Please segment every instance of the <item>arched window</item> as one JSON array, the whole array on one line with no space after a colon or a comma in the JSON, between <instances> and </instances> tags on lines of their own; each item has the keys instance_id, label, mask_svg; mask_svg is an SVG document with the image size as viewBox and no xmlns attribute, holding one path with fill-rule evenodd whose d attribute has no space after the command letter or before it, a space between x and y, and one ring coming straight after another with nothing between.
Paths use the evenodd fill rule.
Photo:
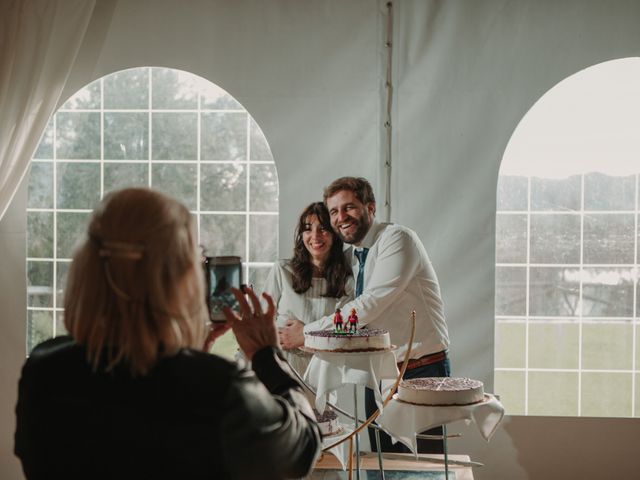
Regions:
<instances>
[{"instance_id":1,"label":"arched window","mask_svg":"<svg viewBox=\"0 0 640 480\"><path fill-rule=\"evenodd\" d=\"M197 218L200 242L210 255L242 255L246 282L261 286L271 264L277 256L278 186L276 170L269 146L261 130L248 112L229 94L209 81L185 72L166 68L144 67L117 72L95 81L77 92L53 116L32 161L29 179L27 218L27 262L28 300L27 351L44 339L64 333L62 303L65 278L74 245L84 232L91 210L106 192L128 186L146 186L163 191L183 201Z\"/></svg>"},{"instance_id":2,"label":"arched window","mask_svg":"<svg viewBox=\"0 0 640 480\"><path fill-rule=\"evenodd\" d=\"M638 133L638 119L640 115L640 58L632 58L603 63L575 74L554 87L537 102L518 125L505 151L498 183L496 230L496 336L495 388L511 414L618 417L640 416L637 282L638 276L638 208L640 161L640 137Z\"/></svg>"}]
</instances>

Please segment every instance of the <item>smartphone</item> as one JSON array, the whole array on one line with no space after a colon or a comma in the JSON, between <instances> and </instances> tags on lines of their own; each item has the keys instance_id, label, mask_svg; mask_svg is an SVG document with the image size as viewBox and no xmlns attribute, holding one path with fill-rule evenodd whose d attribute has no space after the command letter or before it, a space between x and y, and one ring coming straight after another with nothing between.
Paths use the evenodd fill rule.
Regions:
<instances>
[{"instance_id":1,"label":"smartphone","mask_svg":"<svg viewBox=\"0 0 640 480\"><path fill-rule=\"evenodd\" d=\"M238 304L235 297L231 291L231 287L242 289L242 265L240 256L206 256L203 260L203 264L206 281L206 301L209 311L209 317L212 322L225 322L226 320L222 310L225 306L237 310Z\"/></svg>"}]
</instances>

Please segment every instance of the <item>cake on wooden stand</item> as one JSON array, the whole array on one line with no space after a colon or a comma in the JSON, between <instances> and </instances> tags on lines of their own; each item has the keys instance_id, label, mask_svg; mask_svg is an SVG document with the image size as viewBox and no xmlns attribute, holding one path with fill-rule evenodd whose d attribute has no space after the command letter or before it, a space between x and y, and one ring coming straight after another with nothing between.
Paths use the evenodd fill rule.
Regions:
<instances>
[{"instance_id":1,"label":"cake on wooden stand","mask_svg":"<svg viewBox=\"0 0 640 480\"><path fill-rule=\"evenodd\" d=\"M419 378L407 380L403 380L399 385L398 390L398 400L408 403L419 405L442 406L458 406L475 404L484 401L484 394L483 383L477 380L467 378L445 377L432 377L428 378Z\"/></svg>"},{"instance_id":2,"label":"cake on wooden stand","mask_svg":"<svg viewBox=\"0 0 640 480\"><path fill-rule=\"evenodd\" d=\"M312 351L333 352L368 352L388 350L391 348L390 336L388 331L383 329L376 329L358 328L358 318L355 309L352 309L351 314L345 323L339 309L337 309L334 318L334 330L322 330L305 332L304 348Z\"/></svg>"}]
</instances>

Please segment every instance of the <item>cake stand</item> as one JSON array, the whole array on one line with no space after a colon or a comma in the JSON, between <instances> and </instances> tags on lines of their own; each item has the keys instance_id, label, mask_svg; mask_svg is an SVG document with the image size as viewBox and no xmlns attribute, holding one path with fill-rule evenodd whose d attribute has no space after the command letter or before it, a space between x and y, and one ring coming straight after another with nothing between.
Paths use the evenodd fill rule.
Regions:
<instances>
[{"instance_id":1,"label":"cake stand","mask_svg":"<svg viewBox=\"0 0 640 480\"><path fill-rule=\"evenodd\" d=\"M343 470L345 470L348 462L351 449L346 446L344 442L335 445L337 441L349 436L353 430L349 427L341 425L341 430L334 434L328 436L324 436L322 442L323 449L328 449L327 451L333 454L338 460Z\"/></svg>"},{"instance_id":2,"label":"cake stand","mask_svg":"<svg viewBox=\"0 0 640 480\"><path fill-rule=\"evenodd\" d=\"M433 406L412 404L399 400L396 393L378 419L378 423L397 440L404 444L418 457L416 438L431 438L439 436L422 435L417 433L441 425L443 429L445 475L448 475L448 443L447 424L464 419L469 424L472 420L476 425L482 437L487 441L491 439L504 415L504 408L498 399L493 395L485 393L483 401L468 405ZM482 466L475 462L470 462L465 466Z\"/></svg>"},{"instance_id":3,"label":"cake stand","mask_svg":"<svg viewBox=\"0 0 640 480\"><path fill-rule=\"evenodd\" d=\"M358 426L348 435L340 440L329 445L322 450L327 451L348 440L352 446L353 437L358 435L360 431L369 426L374 426L373 422L380 415L380 409L388 404L392 399L392 395L395 393L402 378L405 373L410 357L416 329L416 313L415 310L411 312L411 332L407 344L408 347L403 361L394 383L379 407L371 416L358 425L359 422L357 414L353 416L334 405L331 406L337 411L349 417L354 419L354 424ZM292 368L292 371L301 383L318 398L316 391ZM378 451L378 458L381 476L382 480L384 480L384 471L382 459L382 453ZM358 444L357 455L358 466L357 475L358 480L360 472L359 469L360 453ZM351 478L351 462L352 456L350 453L349 458L349 478ZM354 390L355 406L357 410L357 392L354 384ZM379 431L380 427L376 424L376 435L379 445ZM397 369L394 355L394 367ZM335 365L335 356L333 359ZM378 389L378 385L374 386Z\"/></svg>"},{"instance_id":4,"label":"cake stand","mask_svg":"<svg viewBox=\"0 0 640 480\"><path fill-rule=\"evenodd\" d=\"M324 411L328 395L344 385L352 384L354 397L354 431L358 430L359 424L357 386L364 386L373 389L379 410L382 411L383 401L379 385L381 379L396 379L400 376L393 351L395 347L389 348L391 349L366 352L330 352L305 349L303 350L314 354L304 376L304 382L315 387L316 398L315 402L316 408L319 412ZM356 468L356 478L360 479L360 454L359 433L355 433ZM379 455L380 468L383 473L382 456ZM379 435L377 428L375 435Z\"/></svg>"}]
</instances>

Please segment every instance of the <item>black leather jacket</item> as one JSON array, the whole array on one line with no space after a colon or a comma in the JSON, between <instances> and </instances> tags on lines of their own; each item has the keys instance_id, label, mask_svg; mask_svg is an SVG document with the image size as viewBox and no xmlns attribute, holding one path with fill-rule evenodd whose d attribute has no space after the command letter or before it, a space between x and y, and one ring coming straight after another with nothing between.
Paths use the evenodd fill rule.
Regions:
<instances>
[{"instance_id":1,"label":"black leather jacket","mask_svg":"<svg viewBox=\"0 0 640 480\"><path fill-rule=\"evenodd\" d=\"M141 378L132 378L125 366L109 373L92 371L86 360L86 351L69 337L59 337L42 343L35 348L23 368L19 388L15 450L29 479L51 478L118 479L134 478L209 479L235 478L246 479L272 479L302 477L310 471L320 451L320 435L310 407L278 349L266 348L254 354L252 371L216 356L185 349L175 356L162 359L150 374Z\"/></svg>"}]
</instances>

